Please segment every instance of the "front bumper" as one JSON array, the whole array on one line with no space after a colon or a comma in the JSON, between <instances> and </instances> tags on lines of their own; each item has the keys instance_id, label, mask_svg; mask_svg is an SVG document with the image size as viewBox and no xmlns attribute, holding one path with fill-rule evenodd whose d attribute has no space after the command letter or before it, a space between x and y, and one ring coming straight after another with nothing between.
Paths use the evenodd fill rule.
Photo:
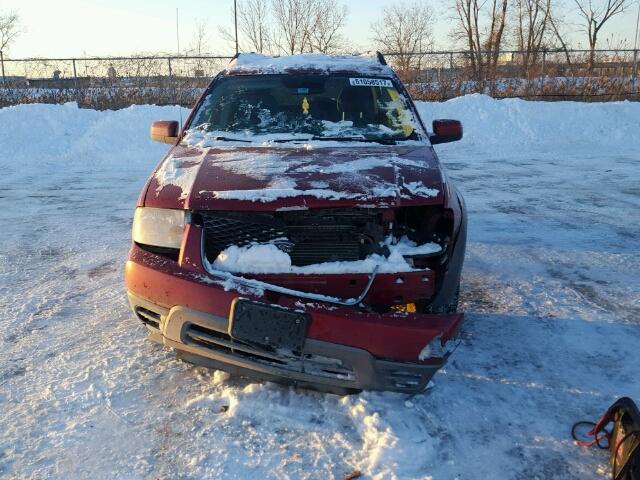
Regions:
<instances>
[{"instance_id":1,"label":"front bumper","mask_svg":"<svg viewBox=\"0 0 640 480\"><path fill-rule=\"evenodd\" d=\"M300 385L340 392L363 389L400 391L411 393L423 390L434 373L446 362L463 320L463 314L371 313L350 307L336 306L329 303L305 301L288 295L247 290L208 275L200 262L200 231L189 225L178 262L143 250L134 244L125 269L125 277L131 305L139 319L147 325L152 339L175 349L186 361L262 379L293 382ZM239 297L288 308L306 311L312 317L302 354L294 355L290 352L270 352L254 345L242 344L229 335L229 320L232 302Z\"/></svg>"},{"instance_id":2,"label":"front bumper","mask_svg":"<svg viewBox=\"0 0 640 480\"><path fill-rule=\"evenodd\" d=\"M177 350L179 357L192 363L254 378L289 383L342 394L358 390L385 390L412 393L424 390L431 378L447 359L429 364L408 363L377 359L364 349L308 338L301 355L274 354L255 346L236 341L228 335L229 323L227 318L181 306L176 306L169 309L152 303L129 292L129 302L136 315L147 325L150 339Z\"/></svg>"}]
</instances>

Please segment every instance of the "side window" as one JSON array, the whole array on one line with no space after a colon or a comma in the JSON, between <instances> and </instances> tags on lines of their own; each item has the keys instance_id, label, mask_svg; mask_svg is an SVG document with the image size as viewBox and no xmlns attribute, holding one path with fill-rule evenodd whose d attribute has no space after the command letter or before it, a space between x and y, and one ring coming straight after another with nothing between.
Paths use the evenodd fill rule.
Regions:
<instances>
[{"instance_id":1,"label":"side window","mask_svg":"<svg viewBox=\"0 0 640 480\"><path fill-rule=\"evenodd\" d=\"M214 105L213 100L213 95L209 94L204 100L197 113L197 115L192 122L192 127L197 127L201 125L210 123L213 113L213 109Z\"/></svg>"}]
</instances>

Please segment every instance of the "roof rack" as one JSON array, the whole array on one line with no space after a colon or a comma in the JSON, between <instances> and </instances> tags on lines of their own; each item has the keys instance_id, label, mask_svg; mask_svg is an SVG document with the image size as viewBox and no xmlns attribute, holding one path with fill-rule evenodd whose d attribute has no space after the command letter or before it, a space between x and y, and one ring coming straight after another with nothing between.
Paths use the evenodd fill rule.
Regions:
<instances>
[{"instance_id":1,"label":"roof rack","mask_svg":"<svg viewBox=\"0 0 640 480\"><path fill-rule=\"evenodd\" d=\"M382 53L380 51L376 51L375 54L378 60L381 65L388 65L386 60ZM230 62L237 59L243 52L237 52L231 59ZM249 53L255 54L255 52L248 52ZM244 52L244 53L248 53L246 52Z\"/></svg>"},{"instance_id":2,"label":"roof rack","mask_svg":"<svg viewBox=\"0 0 640 480\"><path fill-rule=\"evenodd\" d=\"M376 50L376 55L378 60L380 63L381 64L386 66L387 64L386 60L381 52L377 51Z\"/></svg>"}]
</instances>

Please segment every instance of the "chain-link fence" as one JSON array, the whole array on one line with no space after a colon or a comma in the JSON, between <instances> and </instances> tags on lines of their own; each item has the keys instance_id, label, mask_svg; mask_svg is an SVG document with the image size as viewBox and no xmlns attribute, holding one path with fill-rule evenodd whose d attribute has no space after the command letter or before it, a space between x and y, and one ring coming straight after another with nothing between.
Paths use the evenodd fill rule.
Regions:
<instances>
[{"instance_id":1,"label":"chain-link fence","mask_svg":"<svg viewBox=\"0 0 640 480\"><path fill-rule=\"evenodd\" d=\"M67 58L51 59L32 58L28 59L2 59L2 82L0 86L0 107L20 103L62 103L75 100L79 105L94 108L120 108L135 104L171 104L192 105L199 95L215 75L226 67L232 57L211 56L191 57L148 56L144 57Z\"/></svg>"},{"instance_id":2,"label":"chain-link fence","mask_svg":"<svg viewBox=\"0 0 640 480\"><path fill-rule=\"evenodd\" d=\"M638 64L639 50L598 50L592 56L589 50L542 50L486 52L451 51L423 52L407 54L385 53L388 62L394 67L416 99L443 100L466 94L480 92L500 98L516 97L551 100L558 99L591 100L639 99ZM71 101L92 108L121 108L133 104L178 104L190 106L214 76L230 62L232 56L157 56L68 58L50 59L34 58L22 59L4 58L0 55L2 74L0 88L0 107L20 103L60 103Z\"/></svg>"},{"instance_id":3,"label":"chain-link fence","mask_svg":"<svg viewBox=\"0 0 640 480\"><path fill-rule=\"evenodd\" d=\"M639 50L597 50L593 54L588 50L559 50L480 52L455 51L418 53L403 57L398 54L386 54L388 61L394 66L414 97L429 100L444 100L470 93L484 93L499 98L515 97L550 100L565 99L592 101L622 99L639 100L638 72Z\"/></svg>"}]
</instances>

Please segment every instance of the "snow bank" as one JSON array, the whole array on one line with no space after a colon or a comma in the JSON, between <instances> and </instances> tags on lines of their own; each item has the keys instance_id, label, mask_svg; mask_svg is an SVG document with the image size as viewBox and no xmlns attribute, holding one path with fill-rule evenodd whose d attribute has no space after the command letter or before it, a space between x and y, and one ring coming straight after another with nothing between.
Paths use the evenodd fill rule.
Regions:
<instances>
[{"instance_id":1,"label":"snow bank","mask_svg":"<svg viewBox=\"0 0 640 480\"><path fill-rule=\"evenodd\" d=\"M464 135L463 141L436 147L454 151L474 149L492 150L499 156L513 152L521 153L523 149L530 149L538 154L560 152L571 149L577 153L592 152L596 148L630 151L640 150L639 117L640 105L636 102L585 103L581 102L539 102L516 99L497 100L485 95L474 94L439 103L418 102L418 109L423 120L430 130L432 120L442 118L458 119L463 123Z\"/></svg>"},{"instance_id":2,"label":"snow bank","mask_svg":"<svg viewBox=\"0 0 640 480\"><path fill-rule=\"evenodd\" d=\"M150 168L157 164L168 146L149 140L149 128L152 121L163 119L179 120L181 109L183 118L188 114L188 109L176 107L161 107L150 105L137 105L114 111L100 111L78 108L74 102L61 105L37 104L19 105L0 109L0 125L3 129L4 139L0 165L18 165L22 168L31 167L59 169L74 165L83 165L88 168L101 167L125 167L148 164Z\"/></svg>"},{"instance_id":3,"label":"snow bank","mask_svg":"<svg viewBox=\"0 0 640 480\"><path fill-rule=\"evenodd\" d=\"M498 154L534 147L537 152L554 152L569 146L577 150L593 151L594 146L634 151L640 149L640 137L637 133L639 104L632 102L591 103L569 102L534 102L517 99L496 100L484 95L474 94L439 103L416 102L421 115L427 125L436 118L453 118L462 120L464 128L464 139L460 142L439 146L438 149L479 148L483 150L497 149ZM74 102L63 105L34 104L13 106L0 109L0 124L8 141L3 142L2 164L10 164L16 161L23 165L66 165L77 162L93 165L104 163L123 166L153 160L157 163L167 146L149 141L149 126L152 121L160 119L179 119L179 108L138 105L115 111L98 111L78 108ZM181 109L183 118L188 114L189 109ZM114 146L122 146L114 155Z\"/></svg>"}]
</instances>

